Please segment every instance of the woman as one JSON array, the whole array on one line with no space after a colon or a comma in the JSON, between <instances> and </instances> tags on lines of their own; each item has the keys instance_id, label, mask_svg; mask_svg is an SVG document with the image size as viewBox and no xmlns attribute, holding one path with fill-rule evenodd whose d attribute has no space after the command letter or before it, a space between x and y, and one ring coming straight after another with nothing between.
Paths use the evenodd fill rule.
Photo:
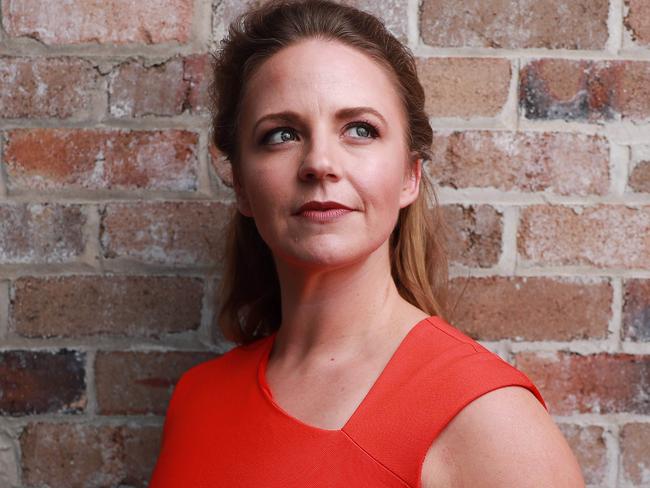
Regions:
<instances>
[{"instance_id":1,"label":"woman","mask_svg":"<svg viewBox=\"0 0 650 488\"><path fill-rule=\"evenodd\" d=\"M428 158L432 137L412 56L374 17L352 8L318 0L273 2L249 12L232 24L215 60L214 142L231 162L238 209L232 220L219 320L225 336L240 346L185 373L176 386L166 415L162 446L150 487L475 487L584 487L575 457L546 410L539 391L525 375L444 321L446 270L443 245L444 229L437 204L431 213L426 203L430 190L421 163Z\"/></svg>"}]
</instances>

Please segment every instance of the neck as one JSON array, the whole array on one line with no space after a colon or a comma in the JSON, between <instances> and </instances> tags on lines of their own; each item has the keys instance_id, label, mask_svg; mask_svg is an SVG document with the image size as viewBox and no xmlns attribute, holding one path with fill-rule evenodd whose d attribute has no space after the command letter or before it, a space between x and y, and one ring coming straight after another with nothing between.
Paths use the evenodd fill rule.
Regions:
<instances>
[{"instance_id":1,"label":"neck","mask_svg":"<svg viewBox=\"0 0 650 488\"><path fill-rule=\"evenodd\" d=\"M391 275L387 245L383 245L364 260L349 265L332 269L305 269L292 266L283 261L275 260L281 289L282 324L276 335L273 354L287 364L325 361L333 357L345 359L359 354L376 344L402 332L396 329L395 324L407 312L412 316L417 309L403 299L399 294Z\"/></svg>"}]
</instances>

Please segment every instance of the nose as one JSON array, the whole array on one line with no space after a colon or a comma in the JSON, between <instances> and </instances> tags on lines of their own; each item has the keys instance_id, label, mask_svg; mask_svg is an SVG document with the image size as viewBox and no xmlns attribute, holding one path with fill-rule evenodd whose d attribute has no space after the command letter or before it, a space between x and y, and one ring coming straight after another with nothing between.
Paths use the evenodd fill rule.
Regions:
<instances>
[{"instance_id":1,"label":"nose","mask_svg":"<svg viewBox=\"0 0 650 488\"><path fill-rule=\"evenodd\" d=\"M333 146L324 131L318 134L314 133L306 145L299 170L299 178L304 181L328 179L334 181L341 179L340 169L336 161Z\"/></svg>"}]
</instances>

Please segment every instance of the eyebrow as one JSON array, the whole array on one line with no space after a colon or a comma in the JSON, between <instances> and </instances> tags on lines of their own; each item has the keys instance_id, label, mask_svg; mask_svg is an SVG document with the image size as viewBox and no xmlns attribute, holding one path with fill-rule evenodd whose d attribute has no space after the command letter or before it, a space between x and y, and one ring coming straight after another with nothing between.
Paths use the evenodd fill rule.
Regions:
<instances>
[{"instance_id":1,"label":"eyebrow","mask_svg":"<svg viewBox=\"0 0 650 488\"><path fill-rule=\"evenodd\" d=\"M349 107L338 110L335 115L335 118L339 120L351 118L362 114L369 113L375 116L386 126L387 124L386 119L375 108L364 106L360 106L358 107ZM267 114L258 119L253 128L253 133L261 123L266 120L276 120L288 122L292 122L297 120L301 120L301 116L295 112L291 111L284 111L280 112Z\"/></svg>"}]
</instances>

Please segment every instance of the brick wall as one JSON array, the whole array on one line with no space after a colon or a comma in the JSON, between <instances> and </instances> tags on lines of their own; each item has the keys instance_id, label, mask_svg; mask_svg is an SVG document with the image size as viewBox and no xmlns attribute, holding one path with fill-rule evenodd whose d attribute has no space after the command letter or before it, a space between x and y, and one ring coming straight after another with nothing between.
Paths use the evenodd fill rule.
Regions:
<instances>
[{"instance_id":1,"label":"brick wall","mask_svg":"<svg viewBox=\"0 0 650 488\"><path fill-rule=\"evenodd\" d=\"M0 487L145 487L156 457L166 405L181 372L230 348L214 330L215 291L219 278L224 217L233 200L227 168L209 145L206 88L209 78L208 53L223 35L225 24L244 7L236 0L104 0L0 0ZM453 297L461 296L452 323L527 373L538 385L577 456L589 486L650 486L650 25L650 3L646 0L383 0L352 2L384 18L390 29L413 49L428 96L428 110L436 133L431 173L455 233L450 237Z\"/></svg>"}]
</instances>

